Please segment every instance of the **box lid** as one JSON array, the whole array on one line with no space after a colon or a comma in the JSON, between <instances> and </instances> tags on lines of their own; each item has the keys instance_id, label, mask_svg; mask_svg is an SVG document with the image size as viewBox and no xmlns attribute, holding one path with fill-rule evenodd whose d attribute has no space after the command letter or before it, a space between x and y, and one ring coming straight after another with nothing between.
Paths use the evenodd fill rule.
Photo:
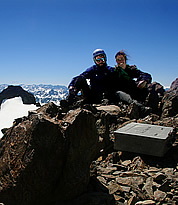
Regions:
<instances>
[{"instance_id":1,"label":"box lid","mask_svg":"<svg viewBox=\"0 0 178 205\"><path fill-rule=\"evenodd\" d=\"M162 139L162 140L166 139L173 130L175 128L169 127L154 125L139 123L132 122L120 128L114 132L116 135L119 134L126 134L130 135L146 137L153 138Z\"/></svg>"}]
</instances>

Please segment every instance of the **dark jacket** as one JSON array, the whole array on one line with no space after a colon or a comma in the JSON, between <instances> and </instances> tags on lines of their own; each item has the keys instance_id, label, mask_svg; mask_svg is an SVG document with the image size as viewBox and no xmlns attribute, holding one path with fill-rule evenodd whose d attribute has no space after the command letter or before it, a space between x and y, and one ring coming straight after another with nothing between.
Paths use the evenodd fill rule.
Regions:
<instances>
[{"instance_id":1,"label":"dark jacket","mask_svg":"<svg viewBox=\"0 0 178 205\"><path fill-rule=\"evenodd\" d=\"M135 80L134 80L136 84L137 86L139 82L143 80L147 81L148 84L151 83L152 79L151 75L138 69L137 68L135 65L130 66L128 65L127 64L125 69L123 69L120 67L115 67L113 71L118 73L119 77L119 78L123 79L121 78L128 80L133 80L135 78L137 79Z\"/></svg>"},{"instance_id":2,"label":"dark jacket","mask_svg":"<svg viewBox=\"0 0 178 205\"><path fill-rule=\"evenodd\" d=\"M120 67L116 67L111 69L113 78L112 86L113 90L113 92L118 91L123 91L131 95L131 97L135 99L142 100L146 97L147 93L147 89L140 89L136 86L138 85L140 81L144 80L147 81L148 84L151 83L152 79L151 75L147 73L140 71L135 65L133 66L126 65L126 67L127 68L123 69ZM141 95L143 96L140 96Z\"/></svg>"},{"instance_id":3,"label":"dark jacket","mask_svg":"<svg viewBox=\"0 0 178 205\"><path fill-rule=\"evenodd\" d=\"M83 82L87 80L89 81L89 84L90 90L93 96L99 96L101 97L104 93L108 93L109 92L109 88L108 85L110 85L111 77L111 69L115 69L111 67L106 65L105 65L101 67L96 65L94 65L92 66L78 76L73 78L68 87L73 87L72 91L71 92L77 94L79 90L83 89L84 85ZM70 92L70 90L68 91Z\"/></svg>"}]
</instances>

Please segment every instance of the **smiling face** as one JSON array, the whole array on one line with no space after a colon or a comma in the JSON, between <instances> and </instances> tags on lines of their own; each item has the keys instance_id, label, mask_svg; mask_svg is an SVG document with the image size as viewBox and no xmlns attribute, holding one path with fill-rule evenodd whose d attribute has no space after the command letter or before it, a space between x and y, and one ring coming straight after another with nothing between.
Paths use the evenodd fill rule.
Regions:
<instances>
[{"instance_id":1,"label":"smiling face","mask_svg":"<svg viewBox=\"0 0 178 205\"><path fill-rule=\"evenodd\" d=\"M124 55L119 55L116 57L116 61L118 66L123 68L124 70L126 67L126 60Z\"/></svg>"},{"instance_id":2,"label":"smiling face","mask_svg":"<svg viewBox=\"0 0 178 205\"><path fill-rule=\"evenodd\" d=\"M101 66L102 66L107 63L106 62L104 55L103 57L103 55L100 55L96 56L94 60L96 64L96 65Z\"/></svg>"}]
</instances>

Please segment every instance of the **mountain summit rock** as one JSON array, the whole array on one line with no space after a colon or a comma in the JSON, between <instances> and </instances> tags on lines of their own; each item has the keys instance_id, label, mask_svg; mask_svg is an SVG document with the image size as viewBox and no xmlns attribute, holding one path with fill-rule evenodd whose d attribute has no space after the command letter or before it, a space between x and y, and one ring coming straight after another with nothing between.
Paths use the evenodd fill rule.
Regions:
<instances>
[{"instance_id":1,"label":"mountain summit rock","mask_svg":"<svg viewBox=\"0 0 178 205\"><path fill-rule=\"evenodd\" d=\"M139 155L134 158L125 158L127 153L115 152L113 149L114 131L127 123L133 122L147 123L173 127L177 125L177 115L169 118L165 118L160 121L158 116L154 114L147 116L143 119L130 119L127 115L129 111L128 106L104 105L83 105L70 110L66 110L52 103L47 103L35 111L31 111L28 116L18 119L14 122L12 127L6 130L3 137L0 141L0 201L7 205L12 205L16 204L21 205L37 205L41 204L46 205L84 205L116 205L114 199L124 201L131 200L134 195L136 201L149 199L153 200L153 194L149 196L145 191L146 187L151 183L150 187L155 189L155 200L158 201L159 189L160 185L155 186L153 182L148 182L152 175L147 174L150 168L162 171L160 178L164 173L163 168L159 169L153 168L155 160L163 162L164 167L173 167L177 166L177 145L168 154L166 158L160 159L156 159L155 157ZM167 180L167 187L172 186L172 195L176 194L176 187L173 173L165 176ZM129 179L129 183L119 181L124 176ZM139 186L135 186L136 182L131 183L132 176L137 181ZM170 195L170 188L167 192L166 189L163 194ZM165 185L162 181L161 186Z\"/></svg>"},{"instance_id":2,"label":"mountain summit rock","mask_svg":"<svg viewBox=\"0 0 178 205\"><path fill-rule=\"evenodd\" d=\"M121 103L117 105L87 104L77 105L70 108L65 108L58 106L51 102L42 106L37 110L29 112L28 116L16 119L12 127L5 130L3 136L0 141L0 203L7 205L37 205L41 204L46 205L90 205L143 204L176 204L177 198L177 177L178 159L177 155L178 149L178 141L176 140L172 147L164 157L159 157L143 155L137 153L117 151L113 149L114 135L114 131L130 122L143 123L171 127L175 127L176 139L178 136L178 115L175 109L176 101L174 100L176 96L168 92L163 95L168 95L160 108L163 113L167 108L165 104L170 105L172 112L166 112L166 115L157 115L152 113L142 118L140 116L133 118L134 106Z\"/></svg>"}]
</instances>

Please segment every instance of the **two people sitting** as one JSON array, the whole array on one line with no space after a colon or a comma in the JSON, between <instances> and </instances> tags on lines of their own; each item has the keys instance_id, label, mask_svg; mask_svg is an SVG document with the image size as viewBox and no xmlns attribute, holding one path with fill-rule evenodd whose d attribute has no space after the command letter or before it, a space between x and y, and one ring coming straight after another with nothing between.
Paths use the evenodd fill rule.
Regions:
<instances>
[{"instance_id":1,"label":"two people sitting","mask_svg":"<svg viewBox=\"0 0 178 205\"><path fill-rule=\"evenodd\" d=\"M69 94L66 100L61 101L61 106L71 105L79 99L78 93L81 91L84 104L88 104L99 103L104 99L108 99L110 103L116 103L120 101L123 101L129 104L131 103L135 103L143 109L146 107L143 104L148 94L147 84L151 83L152 78L150 74L141 71L135 66L129 66L127 63L127 55L122 51L118 52L115 57L117 64L115 67L107 66L107 59L105 51L102 49L96 49L93 53L93 59L95 64L87 69L79 75L73 78L68 87L69 89ZM136 81L133 79L136 78Z\"/></svg>"}]
</instances>

